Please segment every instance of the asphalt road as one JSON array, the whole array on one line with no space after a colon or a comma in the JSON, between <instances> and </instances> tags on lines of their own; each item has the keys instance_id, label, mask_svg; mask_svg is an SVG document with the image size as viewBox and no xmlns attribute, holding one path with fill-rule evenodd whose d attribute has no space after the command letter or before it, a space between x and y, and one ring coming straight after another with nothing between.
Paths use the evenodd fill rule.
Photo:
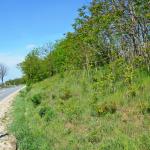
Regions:
<instances>
[{"instance_id":1,"label":"asphalt road","mask_svg":"<svg viewBox=\"0 0 150 150\"><path fill-rule=\"evenodd\" d=\"M15 86L13 87L0 89L0 102L2 100L11 94L17 91L23 87L24 86Z\"/></svg>"}]
</instances>

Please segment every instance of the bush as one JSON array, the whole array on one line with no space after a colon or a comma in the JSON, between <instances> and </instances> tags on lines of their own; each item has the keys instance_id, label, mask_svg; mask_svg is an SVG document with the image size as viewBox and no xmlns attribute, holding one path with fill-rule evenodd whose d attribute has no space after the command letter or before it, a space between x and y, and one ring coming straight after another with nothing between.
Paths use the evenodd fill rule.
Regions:
<instances>
[{"instance_id":1,"label":"bush","mask_svg":"<svg viewBox=\"0 0 150 150\"><path fill-rule=\"evenodd\" d=\"M49 121L53 120L52 119L55 115L55 114L51 107L42 107L39 112L39 114L41 118L45 118L45 121L49 122Z\"/></svg>"},{"instance_id":2,"label":"bush","mask_svg":"<svg viewBox=\"0 0 150 150\"><path fill-rule=\"evenodd\" d=\"M47 107L43 107L39 110L39 114L41 118L45 116L47 109Z\"/></svg>"},{"instance_id":3,"label":"bush","mask_svg":"<svg viewBox=\"0 0 150 150\"><path fill-rule=\"evenodd\" d=\"M37 106L41 104L42 96L39 94L35 94L31 99L31 100L35 106Z\"/></svg>"}]
</instances>

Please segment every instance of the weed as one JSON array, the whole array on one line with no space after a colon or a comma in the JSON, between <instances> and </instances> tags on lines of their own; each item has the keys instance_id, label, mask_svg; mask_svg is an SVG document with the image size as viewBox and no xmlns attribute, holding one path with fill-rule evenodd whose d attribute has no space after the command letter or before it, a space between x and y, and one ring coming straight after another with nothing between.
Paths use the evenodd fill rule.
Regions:
<instances>
[{"instance_id":1,"label":"weed","mask_svg":"<svg viewBox=\"0 0 150 150\"><path fill-rule=\"evenodd\" d=\"M127 97L131 97L132 98L137 96L137 90L134 86L130 86L128 89L127 94L126 92Z\"/></svg>"},{"instance_id":2,"label":"weed","mask_svg":"<svg viewBox=\"0 0 150 150\"><path fill-rule=\"evenodd\" d=\"M66 88L67 89L65 89L62 91L62 95L59 97L63 100L67 100L72 97L71 91L70 90Z\"/></svg>"},{"instance_id":3,"label":"weed","mask_svg":"<svg viewBox=\"0 0 150 150\"><path fill-rule=\"evenodd\" d=\"M98 116L102 116L108 114L108 113L113 114L117 111L117 107L115 102L105 102L103 103L99 105L98 104L97 111Z\"/></svg>"}]
</instances>

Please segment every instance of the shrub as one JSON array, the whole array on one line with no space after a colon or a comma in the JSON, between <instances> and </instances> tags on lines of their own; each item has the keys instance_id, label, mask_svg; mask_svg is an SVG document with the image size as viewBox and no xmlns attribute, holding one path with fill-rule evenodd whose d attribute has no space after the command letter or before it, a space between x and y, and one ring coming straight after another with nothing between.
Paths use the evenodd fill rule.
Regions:
<instances>
[{"instance_id":1,"label":"shrub","mask_svg":"<svg viewBox=\"0 0 150 150\"><path fill-rule=\"evenodd\" d=\"M47 109L47 107L43 107L39 110L39 114L41 118L45 116Z\"/></svg>"},{"instance_id":2,"label":"shrub","mask_svg":"<svg viewBox=\"0 0 150 150\"><path fill-rule=\"evenodd\" d=\"M39 94L35 94L31 99L31 100L35 106L37 106L41 104L42 96Z\"/></svg>"},{"instance_id":3,"label":"shrub","mask_svg":"<svg viewBox=\"0 0 150 150\"><path fill-rule=\"evenodd\" d=\"M39 110L39 114L41 118L45 118L45 121L49 122L49 121L53 120L52 119L55 115L55 114L52 108L50 107L43 107Z\"/></svg>"}]
</instances>

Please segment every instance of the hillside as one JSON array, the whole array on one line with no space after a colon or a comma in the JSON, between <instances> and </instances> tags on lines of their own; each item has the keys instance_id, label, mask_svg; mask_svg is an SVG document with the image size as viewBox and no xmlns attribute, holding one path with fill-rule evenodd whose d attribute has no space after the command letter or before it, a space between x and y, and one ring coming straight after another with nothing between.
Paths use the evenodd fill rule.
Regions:
<instances>
[{"instance_id":1,"label":"hillside","mask_svg":"<svg viewBox=\"0 0 150 150\"><path fill-rule=\"evenodd\" d=\"M132 85L132 89L126 86L123 86L123 80L116 82L114 87L114 91L110 90L110 80L104 91L102 91L101 87L105 71L97 71L91 70L90 72L82 71L75 71L58 74L50 78L26 88L26 90L20 93L13 105L13 115L14 119L11 128L18 141L19 150L88 150L139 150L148 150L150 146L150 79L149 77L145 72L136 71L136 79Z\"/></svg>"},{"instance_id":2,"label":"hillside","mask_svg":"<svg viewBox=\"0 0 150 150\"><path fill-rule=\"evenodd\" d=\"M34 48L30 51L22 62L18 65L23 73L23 78L27 86L26 90L19 95L14 103L13 110L13 121L10 128L12 132L16 136L20 150L148 150L150 146L150 82L150 15L149 0L112 0L93 0L79 9L77 17L72 26L72 32L66 32L62 38L58 40L53 44L49 43L43 46Z\"/></svg>"}]
</instances>

